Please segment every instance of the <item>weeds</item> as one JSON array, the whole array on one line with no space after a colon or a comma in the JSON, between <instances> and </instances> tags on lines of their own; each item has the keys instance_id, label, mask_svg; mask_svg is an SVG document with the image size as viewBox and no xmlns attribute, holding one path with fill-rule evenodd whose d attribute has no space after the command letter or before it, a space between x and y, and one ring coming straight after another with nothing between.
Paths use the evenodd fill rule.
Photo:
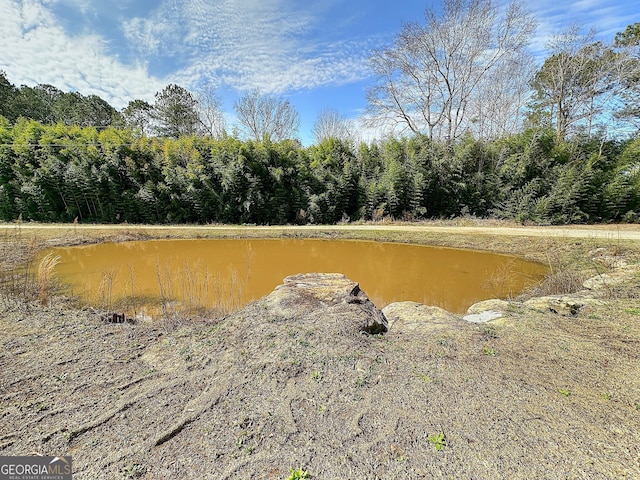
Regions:
<instances>
[{"instance_id":1,"label":"weeds","mask_svg":"<svg viewBox=\"0 0 640 480\"><path fill-rule=\"evenodd\" d=\"M102 307L107 310L111 310L113 306L113 291L114 279L116 275L116 270L110 270L108 271L102 272L101 281L98 289L99 295L101 298Z\"/></svg>"},{"instance_id":2,"label":"weeds","mask_svg":"<svg viewBox=\"0 0 640 480\"><path fill-rule=\"evenodd\" d=\"M543 280L531 289L521 296L528 298L543 296L573 293L582 290L585 277L584 270L574 263L578 260L569 257L560 253L555 242L550 242L546 247L546 261L548 268L548 273L544 276Z\"/></svg>"},{"instance_id":3,"label":"weeds","mask_svg":"<svg viewBox=\"0 0 640 480\"><path fill-rule=\"evenodd\" d=\"M479 329L480 333L487 339L495 339L499 338L496 328L494 325L486 324L480 324Z\"/></svg>"},{"instance_id":4,"label":"weeds","mask_svg":"<svg viewBox=\"0 0 640 480\"><path fill-rule=\"evenodd\" d=\"M483 349L483 354L493 357L497 356L497 352L493 348L486 346Z\"/></svg>"},{"instance_id":5,"label":"weeds","mask_svg":"<svg viewBox=\"0 0 640 480\"><path fill-rule=\"evenodd\" d=\"M58 287L55 272L56 267L60 261L60 257L52 251L37 261L37 253L40 247L40 241L35 237L24 237L19 229L14 232L5 231L4 235L0 240L0 299L7 301L11 299L17 299L25 302L29 302L35 299L42 305L49 304Z\"/></svg>"},{"instance_id":6,"label":"weeds","mask_svg":"<svg viewBox=\"0 0 640 480\"><path fill-rule=\"evenodd\" d=\"M159 258L156 262L156 276L160 298L160 303L163 316L167 318L194 318L207 316L222 317L240 308L243 303L243 297L246 281L241 280L235 271L231 272L228 279L223 279L217 271L213 276L206 267L202 267L199 263L190 264L186 263L180 268L173 268L169 265L160 266Z\"/></svg>"},{"instance_id":7,"label":"weeds","mask_svg":"<svg viewBox=\"0 0 640 480\"><path fill-rule=\"evenodd\" d=\"M429 442L433 444L436 450L436 451L440 451L446 447L447 446L447 442L445 434L442 432L438 432L440 433L435 433L428 436L428 438Z\"/></svg>"},{"instance_id":8,"label":"weeds","mask_svg":"<svg viewBox=\"0 0 640 480\"><path fill-rule=\"evenodd\" d=\"M60 256L51 252L43 257L38 266L37 272L38 298L41 304L47 304L54 287L55 269L60 260Z\"/></svg>"},{"instance_id":9,"label":"weeds","mask_svg":"<svg viewBox=\"0 0 640 480\"><path fill-rule=\"evenodd\" d=\"M360 388L363 387L367 386L369 384L369 380L367 376L361 376L357 378L355 382L355 386Z\"/></svg>"},{"instance_id":10,"label":"weeds","mask_svg":"<svg viewBox=\"0 0 640 480\"><path fill-rule=\"evenodd\" d=\"M305 470L300 467L301 468L293 469L295 468L290 468L290 474L288 478L285 480L299 480L306 479L310 478L310 475L307 470Z\"/></svg>"},{"instance_id":11,"label":"weeds","mask_svg":"<svg viewBox=\"0 0 640 480\"><path fill-rule=\"evenodd\" d=\"M491 273L490 277L486 281L484 286L495 297L500 298L512 295L513 291L516 287L515 277L515 261L512 260L500 265L496 270Z\"/></svg>"},{"instance_id":12,"label":"weeds","mask_svg":"<svg viewBox=\"0 0 640 480\"><path fill-rule=\"evenodd\" d=\"M133 464L127 466L122 469L122 473L125 478L131 478L142 477L146 472L146 466L139 464Z\"/></svg>"}]
</instances>

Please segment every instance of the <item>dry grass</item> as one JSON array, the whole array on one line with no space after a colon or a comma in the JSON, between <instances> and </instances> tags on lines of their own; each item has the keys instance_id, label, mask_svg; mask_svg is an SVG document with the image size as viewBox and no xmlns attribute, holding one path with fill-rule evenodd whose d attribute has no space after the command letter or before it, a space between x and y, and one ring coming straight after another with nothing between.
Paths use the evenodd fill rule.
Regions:
<instances>
[{"instance_id":1,"label":"dry grass","mask_svg":"<svg viewBox=\"0 0 640 480\"><path fill-rule=\"evenodd\" d=\"M162 265L158 262L156 266L156 278L160 293L161 319L173 325L181 325L195 321L209 321L222 318L239 309L242 304L243 291L247 281L246 275L244 278L233 270L228 281L223 281L219 272L211 273L207 267L197 263L185 263L178 268Z\"/></svg>"},{"instance_id":2,"label":"dry grass","mask_svg":"<svg viewBox=\"0 0 640 480\"><path fill-rule=\"evenodd\" d=\"M37 253L42 247L42 242L38 236L25 234L18 227L13 230L5 230L0 237L0 299L5 302L17 300L25 302L30 302L39 297L40 287L37 276L37 267L34 274L34 266Z\"/></svg>"},{"instance_id":3,"label":"dry grass","mask_svg":"<svg viewBox=\"0 0 640 480\"><path fill-rule=\"evenodd\" d=\"M38 288L38 298L41 304L45 305L49 303L52 294L56 285L55 268L60 260L60 256L57 256L52 253L49 253L42 258L38 264L36 277L36 281Z\"/></svg>"}]
</instances>

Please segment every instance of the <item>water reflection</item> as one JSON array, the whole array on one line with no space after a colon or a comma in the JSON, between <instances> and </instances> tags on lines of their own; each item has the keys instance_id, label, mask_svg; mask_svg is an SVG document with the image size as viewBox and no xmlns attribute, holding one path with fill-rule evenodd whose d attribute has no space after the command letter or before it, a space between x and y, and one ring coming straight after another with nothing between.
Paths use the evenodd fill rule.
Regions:
<instances>
[{"instance_id":1,"label":"water reflection","mask_svg":"<svg viewBox=\"0 0 640 480\"><path fill-rule=\"evenodd\" d=\"M288 275L309 272L339 272L360 283L361 287L379 308L395 301L410 300L441 307L461 314L472 304L483 299L513 295L540 278L545 272L544 266L508 256L473 251L403 244L341 240L246 239L242 240L161 240L91 245L53 249L62 258L55 270L62 281L69 284L75 293L89 303L106 308L126 308L138 311L146 305L180 306L184 308L214 308L230 311L268 294Z\"/></svg>"}]
</instances>

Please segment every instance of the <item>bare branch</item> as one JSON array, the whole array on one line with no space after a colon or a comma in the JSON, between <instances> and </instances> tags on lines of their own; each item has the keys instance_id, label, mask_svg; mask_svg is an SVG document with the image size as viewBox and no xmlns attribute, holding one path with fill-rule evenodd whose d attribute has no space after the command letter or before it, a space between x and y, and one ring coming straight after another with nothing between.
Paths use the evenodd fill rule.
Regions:
<instances>
[{"instance_id":1,"label":"bare branch","mask_svg":"<svg viewBox=\"0 0 640 480\"><path fill-rule=\"evenodd\" d=\"M300 123L299 114L287 99L261 94L257 89L246 94L234 104L238 121L246 134L258 142L266 138L275 141L294 138L297 133Z\"/></svg>"},{"instance_id":2,"label":"bare branch","mask_svg":"<svg viewBox=\"0 0 640 480\"><path fill-rule=\"evenodd\" d=\"M368 114L382 122L394 121L415 133L426 133L431 137L453 140L472 127L487 124L484 120L477 124L477 115L484 115L487 109L476 108L479 102L492 100L481 97L489 91L487 83L492 82L492 90L496 91L498 85L513 89L513 82L501 81L495 84L503 66L525 56L525 50L536 24L533 16L519 3L512 3L501 17L499 9L489 0L445 0L441 14L432 8L425 11L425 25L405 24L392 47L372 54L371 63L379 79L379 84L368 91ZM499 129L505 129L514 122L512 118L505 119ZM529 81L518 76L517 79L526 85ZM507 94L500 92L501 98Z\"/></svg>"}]
</instances>

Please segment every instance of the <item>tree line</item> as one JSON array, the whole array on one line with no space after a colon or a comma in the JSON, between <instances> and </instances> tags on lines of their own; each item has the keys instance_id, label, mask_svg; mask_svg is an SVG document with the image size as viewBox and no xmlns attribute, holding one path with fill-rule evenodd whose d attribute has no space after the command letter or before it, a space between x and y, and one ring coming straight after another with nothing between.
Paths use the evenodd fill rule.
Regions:
<instances>
[{"instance_id":1,"label":"tree line","mask_svg":"<svg viewBox=\"0 0 640 480\"><path fill-rule=\"evenodd\" d=\"M142 135L176 138L192 135L220 138L228 135L226 118L221 109L220 100L213 88L205 87L194 93L176 84L170 84L155 94L154 104L140 99L130 101L126 107L119 111L97 95L85 96L78 92L65 92L51 85L41 84L31 87L24 85L17 87L11 83L4 72L0 70L0 115L12 123L21 118L27 118L46 124L62 123L66 125L91 126L99 129L109 127L128 128ZM299 115L290 102L278 96L265 94L256 89L244 94L234 105L238 124L234 126L234 136L261 140L266 137L274 141L294 138L297 134L300 123Z\"/></svg>"},{"instance_id":2,"label":"tree line","mask_svg":"<svg viewBox=\"0 0 640 480\"><path fill-rule=\"evenodd\" d=\"M0 122L0 219L5 221L28 220L49 222L176 223L329 224L344 221L395 219L412 220L461 216L494 217L541 224L623 221L638 221L640 198L640 139L603 141L585 136L567 141L559 141L554 129L535 128L493 141L476 140L469 134L454 142L435 141L424 135L355 145L332 137L308 148L293 140L276 142L190 136L174 138L141 136L129 129L49 125L21 118L13 124L3 118Z\"/></svg>"},{"instance_id":3,"label":"tree line","mask_svg":"<svg viewBox=\"0 0 640 480\"><path fill-rule=\"evenodd\" d=\"M255 90L245 93L234 105L237 123L230 133L215 90L208 87L194 93L173 83L156 94L154 104L135 99L119 112L97 96L62 91L50 85L15 87L0 71L0 220L15 220L154 223L333 223L345 220L422 219L470 215L544 224L638 220L640 187L640 23L630 25L609 43L596 39L595 33L572 28L552 38L545 61L537 67L528 48L536 20L520 3L512 3L502 11L489 0L445 0L441 10L426 8L424 24L405 24L391 47L371 52L371 64L377 80L367 92L366 125L393 129L397 133L369 143L358 142L353 122L331 109L322 110L313 128L316 144L305 148L295 139L300 122L298 113L287 100Z\"/></svg>"}]
</instances>

